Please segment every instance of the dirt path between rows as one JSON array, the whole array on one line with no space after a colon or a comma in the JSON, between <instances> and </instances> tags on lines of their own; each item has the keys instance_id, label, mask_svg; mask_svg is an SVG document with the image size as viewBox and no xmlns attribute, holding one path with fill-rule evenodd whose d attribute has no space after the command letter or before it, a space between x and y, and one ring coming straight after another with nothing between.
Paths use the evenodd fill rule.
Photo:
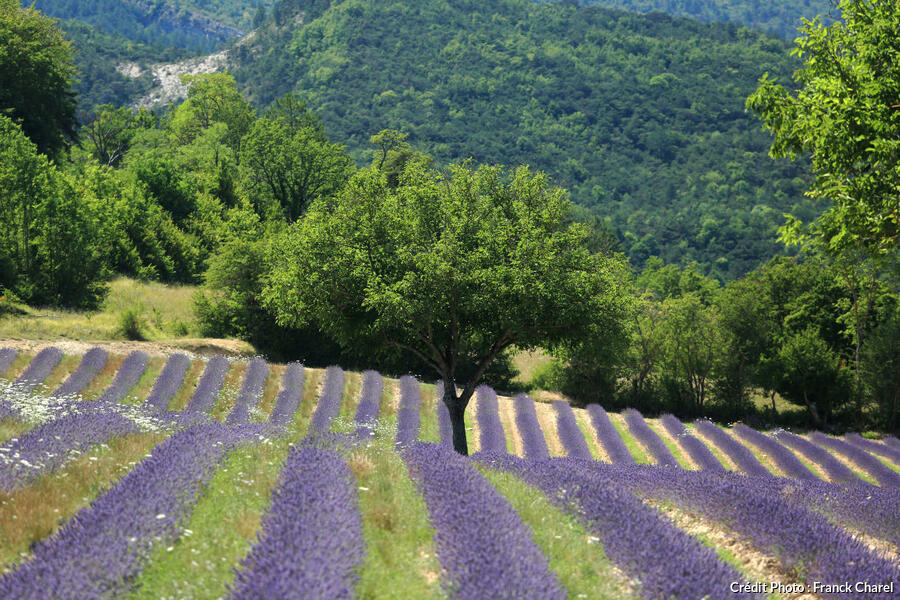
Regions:
<instances>
[{"instance_id":1,"label":"dirt path between rows","mask_svg":"<svg viewBox=\"0 0 900 600\"><path fill-rule=\"evenodd\" d=\"M178 352L185 353L193 357L206 357L220 354L231 357L247 357L254 356L255 352L251 345L241 340L212 338L180 338L166 341L88 341L58 340L50 342L38 340L0 339L0 347L13 347L23 352L35 353L45 347L52 346L59 348L65 354L83 354L92 347L101 347L113 354L127 354L136 350L141 350L152 356L167 356Z\"/></svg>"}]
</instances>

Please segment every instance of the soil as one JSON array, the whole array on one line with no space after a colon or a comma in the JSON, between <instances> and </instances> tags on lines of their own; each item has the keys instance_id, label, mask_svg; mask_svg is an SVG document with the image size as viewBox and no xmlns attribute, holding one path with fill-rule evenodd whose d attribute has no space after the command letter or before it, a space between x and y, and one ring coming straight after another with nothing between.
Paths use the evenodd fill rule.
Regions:
<instances>
[{"instance_id":1,"label":"soil","mask_svg":"<svg viewBox=\"0 0 900 600\"><path fill-rule=\"evenodd\" d=\"M136 350L141 350L152 356L167 356L173 353L182 352L194 358L211 356L220 354L230 357L250 357L256 354L251 345L241 340L212 338L182 338L173 340L144 342L138 341L88 341L58 340L50 342L35 340L8 339L0 340L0 347L13 347L33 354L45 347L52 346L59 348L66 355L83 354L92 347L101 347L113 354L120 354L124 355Z\"/></svg>"}]
</instances>

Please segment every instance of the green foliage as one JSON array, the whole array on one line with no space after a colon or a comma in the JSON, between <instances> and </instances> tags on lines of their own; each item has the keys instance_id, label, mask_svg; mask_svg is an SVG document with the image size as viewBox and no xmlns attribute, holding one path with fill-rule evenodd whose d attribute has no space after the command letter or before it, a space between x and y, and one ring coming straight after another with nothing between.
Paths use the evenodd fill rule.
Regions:
<instances>
[{"instance_id":1,"label":"green foliage","mask_svg":"<svg viewBox=\"0 0 900 600\"><path fill-rule=\"evenodd\" d=\"M255 121L242 143L241 159L242 181L252 203L260 214L283 217L289 222L297 221L311 201L317 198L333 196L342 186L352 172L354 167L343 146L329 142L320 129L314 126L302 126L294 129L286 120L263 118Z\"/></svg>"},{"instance_id":2,"label":"green foliage","mask_svg":"<svg viewBox=\"0 0 900 600\"><path fill-rule=\"evenodd\" d=\"M748 98L747 105L759 114L775 137L771 152L774 157L810 155L815 178L808 195L830 202L831 206L817 221L811 233L821 239L826 247L836 253L861 245L878 254L896 254L900 237L900 105L900 48L897 42L897 32L900 27L900 5L890 0L842 0L839 5L843 20L827 27L817 20L805 24L794 52L805 63L793 76L800 89L793 91L785 88L767 75L762 78L756 92ZM803 235L798 218L786 232L786 238L791 240Z\"/></svg>"},{"instance_id":3,"label":"green foliage","mask_svg":"<svg viewBox=\"0 0 900 600\"><path fill-rule=\"evenodd\" d=\"M0 115L5 115L20 123L25 134L37 147L39 152L55 158L76 138L75 97L71 89L75 73L70 45L55 26L55 21L30 8L20 8L18 1L4 0L0 3Z\"/></svg>"},{"instance_id":4,"label":"green foliage","mask_svg":"<svg viewBox=\"0 0 900 600\"><path fill-rule=\"evenodd\" d=\"M225 124L226 130L222 142L235 152L239 152L241 140L248 131L255 117L255 110L243 97L237 89L234 79L228 72L197 75L182 75L182 82L189 86L187 100L176 108L168 127L179 144L190 144L198 138L203 130L209 129L214 124Z\"/></svg>"},{"instance_id":5,"label":"green foliage","mask_svg":"<svg viewBox=\"0 0 900 600\"><path fill-rule=\"evenodd\" d=\"M77 307L92 307L98 304L105 293L103 282L107 272L98 239L101 225L100 215L91 199L79 193L72 178L58 171L26 136L22 130L8 118L0 115L0 245L0 287L9 289L28 303Z\"/></svg>"},{"instance_id":6,"label":"green foliage","mask_svg":"<svg viewBox=\"0 0 900 600\"><path fill-rule=\"evenodd\" d=\"M822 204L802 198L805 165L785 161L772 165L765 154L770 142L743 107L763 70L787 77L796 66L784 42L732 25L709 25L658 15L646 16L593 8L578 8L516 0L495 3L426 1L402 2L343 0L317 15L305 2L284 3L299 11L285 16L286 27L266 26L236 54L232 71L253 102L263 105L293 89L322 117L327 135L346 144L358 165L370 162L369 137L385 128L408 133L407 143L444 165L470 157L479 163L528 164L549 174L555 183L570 190L574 201L607 218L632 262L639 267L652 254L670 263L699 262L702 271L720 278L734 278L765 261L781 249L775 237L786 210L811 219ZM294 30L292 52L282 51ZM302 27L297 25L300 11L306 11Z\"/></svg>"},{"instance_id":7,"label":"green foliage","mask_svg":"<svg viewBox=\"0 0 900 600\"><path fill-rule=\"evenodd\" d=\"M694 18L706 22L733 22L764 31L774 32L785 38L792 39L796 36L803 16L810 19L818 15L828 16L834 5L828 0L783 0L776 2L761 2L752 0L580 0L584 4L623 9L644 13L659 11L665 12L674 16Z\"/></svg>"},{"instance_id":8,"label":"green foliage","mask_svg":"<svg viewBox=\"0 0 900 600\"><path fill-rule=\"evenodd\" d=\"M118 333L126 340L140 341L146 339L144 331L145 324L142 312L142 310L133 307L127 309L120 314L119 319Z\"/></svg>"},{"instance_id":9,"label":"green foliage","mask_svg":"<svg viewBox=\"0 0 900 600\"><path fill-rule=\"evenodd\" d=\"M875 406L880 427L886 431L897 431L900 427L900 303L895 296L893 305L885 308L883 318L870 334L863 352L861 370L866 389Z\"/></svg>"}]
</instances>

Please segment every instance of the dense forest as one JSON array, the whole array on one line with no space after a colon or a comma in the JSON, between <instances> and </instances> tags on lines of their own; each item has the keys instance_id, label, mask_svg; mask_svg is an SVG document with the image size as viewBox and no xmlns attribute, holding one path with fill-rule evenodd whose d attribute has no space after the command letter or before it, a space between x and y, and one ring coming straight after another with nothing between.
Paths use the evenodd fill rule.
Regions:
<instances>
[{"instance_id":1,"label":"dense forest","mask_svg":"<svg viewBox=\"0 0 900 600\"><path fill-rule=\"evenodd\" d=\"M486 4L474 2L391 2L348 0L313 10L305 2L294 2L296 11L307 10L305 26L281 28L272 20L248 43L233 49L233 74L254 103L264 106L287 91L296 91L322 118L327 134L346 143L357 163L365 158L368 137L384 127L408 132L410 142L444 164L469 157L483 163L526 164L546 172L570 191L574 200L608 221L637 267L653 254L683 265L695 260L717 278L733 278L758 265L781 249L774 237L786 211L808 219L822 207L802 197L807 181L803 163L772 162L767 155L769 138L743 104L764 71L786 80L797 66L782 41L732 25L707 24L655 14L644 16L604 9L538 4L525 0Z\"/></svg>"},{"instance_id":2,"label":"dense forest","mask_svg":"<svg viewBox=\"0 0 900 600\"><path fill-rule=\"evenodd\" d=\"M705 22L735 22L761 31L775 33L790 40L796 37L803 18L811 19L820 14L825 22L833 21L837 12L834 3L829 0L783 0L776 2L764 0L739 0L733 1L711 0L581 0L581 4L623 9L641 13L657 11L676 16L689 17Z\"/></svg>"},{"instance_id":3,"label":"dense forest","mask_svg":"<svg viewBox=\"0 0 900 600\"><path fill-rule=\"evenodd\" d=\"M489 12L442 3L322 2L303 28L288 27L292 14L279 4L236 70L244 84L228 73L189 76L188 100L157 113L104 103L81 115L74 91L76 53L54 21L8 0L0 2L0 303L92 309L100 305L112 276L204 285L193 303L203 335L244 337L270 357L430 375L428 356L376 350L379 335L421 320L402 317L417 294L455 285L458 298L476 294L464 323L487 323L512 310L521 346L550 349L556 358L532 383L565 392L575 401L733 419L810 424L820 428L873 427L896 431L900 414L900 305L895 220L864 194L877 183L895 187L896 167L843 180L823 158L853 156L859 165L875 150L890 159L897 112L876 102L885 119L872 124L873 147L824 132L824 149L812 146L822 128L815 118L786 128L789 119L808 115L826 99L814 95L807 110L787 110L793 90L753 81L756 60L781 75L793 66L782 41L730 25L710 25L670 17L508 0ZM458 377L481 377L503 390L513 388L510 355L516 340L502 332L485 371L467 356L456 365ZM785 153L815 150L812 162L776 162L765 155L773 140L743 108L745 95L779 137ZM852 210L820 211L802 200L804 190L845 188ZM781 233L803 249L794 257L776 256L775 232L785 209L815 225L806 231L796 219ZM341 304L365 276L376 287L395 277L397 286L358 308ZM253 65L294 76L302 85L285 93L250 79ZM151 51L84 28L84 38L140 59ZM583 321L566 339L566 322L538 335L528 321L549 322L562 316ZM865 89L893 98L897 77L866 79ZM292 38L290 53L259 55L277 35ZM416 308L434 313L444 300L425 297ZM586 281L596 303L578 312ZM788 413L776 409L776 396L805 410ZM546 315L531 312L549 298L558 302ZM410 24L403 35L392 33L388 22ZM874 199L890 208L897 200L889 193ZM584 275L562 280L576 262ZM302 311L303 293L319 313ZM529 278L553 283L556 287L529 286ZM566 310L550 290L564 290ZM510 248L520 268L508 269ZM415 34L434 25L432 37ZM469 338L485 343L477 328Z\"/></svg>"}]
</instances>

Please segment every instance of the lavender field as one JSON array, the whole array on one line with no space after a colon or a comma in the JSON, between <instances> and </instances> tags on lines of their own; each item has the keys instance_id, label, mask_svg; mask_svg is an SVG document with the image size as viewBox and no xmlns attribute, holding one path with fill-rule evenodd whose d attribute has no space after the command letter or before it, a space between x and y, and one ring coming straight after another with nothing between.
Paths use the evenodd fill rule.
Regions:
<instances>
[{"instance_id":1,"label":"lavender field","mask_svg":"<svg viewBox=\"0 0 900 600\"><path fill-rule=\"evenodd\" d=\"M76 357L51 347L34 354L0 349L0 598L249 598L327 599L350 598L678 598L900 598L900 441L868 439L852 433L838 438L818 432L758 431L740 424L728 428L707 421L683 422L669 414L656 419L631 409L619 414L594 405L582 410L563 402L535 402L526 394L509 399L482 385L466 411L470 458L451 452L448 418L433 384L408 376L393 380L373 371L358 373L223 357L115 355L98 348Z\"/></svg>"}]
</instances>

